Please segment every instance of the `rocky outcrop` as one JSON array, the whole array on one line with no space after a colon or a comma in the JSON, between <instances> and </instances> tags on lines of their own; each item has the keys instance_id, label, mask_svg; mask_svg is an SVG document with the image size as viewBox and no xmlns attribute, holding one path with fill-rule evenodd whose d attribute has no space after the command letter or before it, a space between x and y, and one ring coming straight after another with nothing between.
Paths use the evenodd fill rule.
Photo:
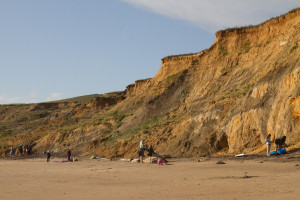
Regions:
<instances>
[{"instance_id":1,"label":"rocky outcrop","mask_svg":"<svg viewBox=\"0 0 300 200\"><path fill-rule=\"evenodd\" d=\"M97 97L92 101L85 106L91 108L98 107L106 107L110 106L115 105L121 102L125 99L125 92L117 92L119 93L105 94L105 95L101 97Z\"/></svg>"},{"instance_id":2,"label":"rocky outcrop","mask_svg":"<svg viewBox=\"0 0 300 200\"><path fill-rule=\"evenodd\" d=\"M298 97L294 98L291 99L291 104L292 104L294 109L293 110L293 115L295 118L296 119L300 122L300 95L299 93Z\"/></svg>"},{"instance_id":3,"label":"rocky outcrop","mask_svg":"<svg viewBox=\"0 0 300 200\"><path fill-rule=\"evenodd\" d=\"M144 88L148 88L150 86L152 79L150 78L146 79L144 79L135 81L135 83L133 84L128 85L126 88L125 92L127 96L129 96L137 93L138 92L143 92Z\"/></svg>"}]
</instances>

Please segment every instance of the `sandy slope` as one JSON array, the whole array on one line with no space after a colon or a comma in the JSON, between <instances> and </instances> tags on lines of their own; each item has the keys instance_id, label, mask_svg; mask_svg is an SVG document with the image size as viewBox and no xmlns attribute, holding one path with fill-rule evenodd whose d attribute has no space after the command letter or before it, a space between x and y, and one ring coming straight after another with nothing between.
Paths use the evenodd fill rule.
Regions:
<instances>
[{"instance_id":1,"label":"sandy slope","mask_svg":"<svg viewBox=\"0 0 300 200\"><path fill-rule=\"evenodd\" d=\"M119 161L81 159L80 161L73 163L55 163L54 160L62 160L54 158L48 164L45 159L37 158L24 159L20 160L0 159L0 200L32 200L63 199L67 200L88 199L90 200L97 199L199 199L299 199L300 191L300 157L296 157L274 158L261 157L256 159L222 159L226 164L219 165L215 163L221 158L203 158L199 163L197 159L185 159L171 160L168 166L160 166L146 163L142 164ZM249 178L243 178L246 174Z\"/></svg>"}]
</instances>

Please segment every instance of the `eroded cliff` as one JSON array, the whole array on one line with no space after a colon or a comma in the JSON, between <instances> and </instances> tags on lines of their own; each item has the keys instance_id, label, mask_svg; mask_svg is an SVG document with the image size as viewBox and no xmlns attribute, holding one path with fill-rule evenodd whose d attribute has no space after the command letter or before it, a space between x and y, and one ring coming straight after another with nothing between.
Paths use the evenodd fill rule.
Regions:
<instances>
[{"instance_id":1,"label":"eroded cliff","mask_svg":"<svg viewBox=\"0 0 300 200\"><path fill-rule=\"evenodd\" d=\"M257 26L224 30L216 33L216 40L210 48L199 53L186 55L170 56L162 59L162 66L154 78L138 81L134 84L128 86L124 92L98 97L89 103L79 103L24 105L0 106L0 131L2 135L0 139L2 152L10 145L18 145L26 143L32 143L36 152L41 152L51 148L57 152L62 152L68 147L78 154L96 154L107 157L135 157L139 140L144 137L147 144L152 144L157 152L174 156L190 157L220 153L224 154L257 152L263 145L265 136L270 133L273 139L283 135L287 135L287 144L291 146L300 143L300 113L299 109L300 81L300 52L298 47L300 36L300 9L296 9L284 15L270 20Z\"/></svg>"}]
</instances>

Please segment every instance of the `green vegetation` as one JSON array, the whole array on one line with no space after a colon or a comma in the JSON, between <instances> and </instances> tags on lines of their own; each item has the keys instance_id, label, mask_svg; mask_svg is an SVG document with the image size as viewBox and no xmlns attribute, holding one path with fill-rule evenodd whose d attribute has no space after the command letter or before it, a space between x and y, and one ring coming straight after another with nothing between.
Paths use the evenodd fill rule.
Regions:
<instances>
[{"instance_id":1,"label":"green vegetation","mask_svg":"<svg viewBox=\"0 0 300 200\"><path fill-rule=\"evenodd\" d=\"M228 92L223 96L218 100L223 100L227 98L239 98L246 95L252 88L253 86L254 85L249 83L242 86L242 87L231 90Z\"/></svg>"},{"instance_id":2,"label":"green vegetation","mask_svg":"<svg viewBox=\"0 0 300 200\"><path fill-rule=\"evenodd\" d=\"M218 84L214 83L211 88L210 88L208 92L212 94L214 94L218 92L221 86Z\"/></svg>"},{"instance_id":3,"label":"green vegetation","mask_svg":"<svg viewBox=\"0 0 300 200\"><path fill-rule=\"evenodd\" d=\"M182 90L178 92L177 97L179 99L184 98L188 93L188 91L184 90Z\"/></svg>"},{"instance_id":4,"label":"green vegetation","mask_svg":"<svg viewBox=\"0 0 300 200\"><path fill-rule=\"evenodd\" d=\"M9 136L12 132L12 128L13 128L11 124L8 122L0 122L0 137L4 137Z\"/></svg>"},{"instance_id":5,"label":"green vegetation","mask_svg":"<svg viewBox=\"0 0 300 200\"><path fill-rule=\"evenodd\" d=\"M165 59L176 57L187 56L189 56L194 55L199 53L201 52L197 52L195 53L188 53L184 54L172 55L167 56L162 59Z\"/></svg>"},{"instance_id":6,"label":"green vegetation","mask_svg":"<svg viewBox=\"0 0 300 200\"><path fill-rule=\"evenodd\" d=\"M180 119L178 116L174 115L170 116L165 120L163 116L154 116L130 129L123 132L118 132L118 131L113 133L110 138L107 142L107 145L111 145L118 141L118 139L124 138L128 138L127 139L139 134L147 132L153 132L150 130L152 130L156 127L161 126L165 126L170 123L176 121ZM168 112L165 116L169 115L169 113Z\"/></svg>"},{"instance_id":7,"label":"green vegetation","mask_svg":"<svg viewBox=\"0 0 300 200\"><path fill-rule=\"evenodd\" d=\"M242 48L245 52L250 52L248 51L252 48L251 47L249 42L245 44Z\"/></svg>"},{"instance_id":8,"label":"green vegetation","mask_svg":"<svg viewBox=\"0 0 300 200\"><path fill-rule=\"evenodd\" d=\"M249 25L247 26L241 26L239 27L237 26L230 28L225 29L217 32L217 33L220 32L232 32L237 30L246 29L247 29L259 26L260 25Z\"/></svg>"},{"instance_id":9,"label":"green vegetation","mask_svg":"<svg viewBox=\"0 0 300 200\"><path fill-rule=\"evenodd\" d=\"M120 114L122 113L119 114L115 116L114 115L114 120L115 120L117 124L116 127L118 128L123 124L122 121L126 116L127 118L127 115L125 114Z\"/></svg>"},{"instance_id":10,"label":"green vegetation","mask_svg":"<svg viewBox=\"0 0 300 200\"><path fill-rule=\"evenodd\" d=\"M146 102L147 103L152 103L157 100L160 96L162 94L156 94L156 95L152 97L151 95Z\"/></svg>"},{"instance_id":11,"label":"green vegetation","mask_svg":"<svg viewBox=\"0 0 300 200\"><path fill-rule=\"evenodd\" d=\"M173 83L175 81L181 76L182 72L179 73L175 74L174 74L167 77L165 81L165 84L168 85L171 83Z\"/></svg>"},{"instance_id":12,"label":"green vegetation","mask_svg":"<svg viewBox=\"0 0 300 200\"><path fill-rule=\"evenodd\" d=\"M22 116L18 121L19 123L28 122L29 120L30 119L26 116Z\"/></svg>"},{"instance_id":13,"label":"green vegetation","mask_svg":"<svg viewBox=\"0 0 300 200\"><path fill-rule=\"evenodd\" d=\"M289 53L293 53L293 51L295 51L298 47L298 43L296 43L295 46L294 46L291 48Z\"/></svg>"},{"instance_id":14,"label":"green vegetation","mask_svg":"<svg viewBox=\"0 0 300 200\"><path fill-rule=\"evenodd\" d=\"M225 47L220 47L219 49L222 55L224 56L228 55L228 52L223 48Z\"/></svg>"},{"instance_id":15,"label":"green vegetation","mask_svg":"<svg viewBox=\"0 0 300 200\"><path fill-rule=\"evenodd\" d=\"M97 97L103 97L102 93L101 95L99 94L91 94L93 95L88 95L76 97L72 98L64 99L56 101L51 101L51 103L67 102L76 103L84 103L86 104L93 100Z\"/></svg>"},{"instance_id":16,"label":"green vegetation","mask_svg":"<svg viewBox=\"0 0 300 200\"><path fill-rule=\"evenodd\" d=\"M7 129L9 130L0 131L0 138L8 137L12 135L13 131L12 129Z\"/></svg>"},{"instance_id":17,"label":"green vegetation","mask_svg":"<svg viewBox=\"0 0 300 200\"><path fill-rule=\"evenodd\" d=\"M53 125L50 128L53 130L60 129L61 133L71 132L77 129L81 128L82 130L87 127L90 126L96 126L102 124L107 128L106 133L110 133L113 129L118 128L123 124L122 120L129 115L126 114L121 112L116 111L112 111L98 116L83 120L79 122L75 123L71 121L66 123L60 127Z\"/></svg>"},{"instance_id":18,"label":"green vegetation","mask_svg":"<svg viewBox=\"0 0 300 200\"><path fill-rule=\"evenodd\" d=\"M162 121L161 117L155 116L148 119L148 120L143 122L139 124L133 128L124 132L121 134L122 138L126 138L130 137L139 133L143 130L150 129L154 127L155 126L159 125Z\"/></svg>"}]
</instances>

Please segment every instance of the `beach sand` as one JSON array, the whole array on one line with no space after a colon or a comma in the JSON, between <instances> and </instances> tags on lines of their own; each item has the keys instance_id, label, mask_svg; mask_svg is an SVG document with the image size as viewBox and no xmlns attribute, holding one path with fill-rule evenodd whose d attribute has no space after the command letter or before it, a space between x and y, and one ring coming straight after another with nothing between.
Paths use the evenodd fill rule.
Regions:
<instances>
[{"instance_id":1,"label":"beach sand","mask_svg":"<svg viewBox=\"0 0 300 200\"><path fill-rule=\"evenodd\" d=\"M299 199L300 193L300 157L291 157L274 158L262 157L256 159L242 158L229 159L213 158L189 159L171 159L168 165L159 166L155 164L143 163L131 163L118 160L112 161L108 160L92 160L80 158L78 162L55 163L62 158L53 158L48 164L45 158L9 159L0 159L0 200L45 200L60 199L69 200L120 199L124 200L135 199L224 199ZM226 164L215 164L221 160Z\"/></svg>"}]
</instances>

